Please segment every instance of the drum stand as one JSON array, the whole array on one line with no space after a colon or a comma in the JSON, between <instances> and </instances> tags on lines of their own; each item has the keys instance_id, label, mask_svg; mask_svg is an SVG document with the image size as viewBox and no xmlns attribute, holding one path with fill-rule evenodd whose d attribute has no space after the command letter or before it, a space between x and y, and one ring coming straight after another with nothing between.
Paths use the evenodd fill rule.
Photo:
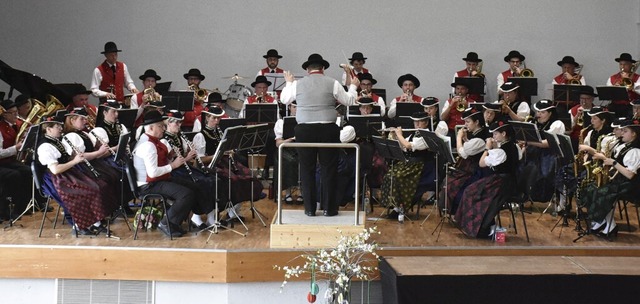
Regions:
<instances>
[{"instance_id":1,"label":"drum stand","mask_svg":"<svg viewBox=\"0 0 640 304\"><path fill-rule=\"evenodd\" d=\"M567 175L566 168L563 168L563 187L561 195L565 197L565 205L562 211L562 216L557 221L553 227L552 226L551 233L562 221L561 230L560 228L559 239L562 234L563 227L569 226L568 220L570 215L570 211L572 196L567 196L567 185L568 179Z\"/></svg>"},{"instance_id":2,"label":"drum stand","mask_svg":"<svg viewBox=\"0 0 640 304\"><path fill-rule=\"evenodd\" d=\"M439 173L438 158L438 154L435 154L435 168L436 172L435 177L435 181L436 187L434 195L434 203L431 210L424 220L421 222L420 226L423 226L424 222L428 219L436 208L437 208L439 195L440 194L439 183ZM449 165L445 165L445 183L443 187L445 190L445 209L443 210L446 214L448 208L447 203L446 197L447 193L447 187L448 175Z\"/></svg>"},{"instance_id":3,"label":"drum stand","mask_svg":"<svg viewBox=\"0 0 640 304\"><path fill-rule=\"evenodd\" d=\"M263 226L264 227L268 227L263 219L267 217L259 211L255 206L254 189L254 170L252 169L254 166L254 157L251 157L251 170L250 168L251 176L251 200L250 205L251 205L250 209L252 214L252 218L258 217L258 218L261 222ZM267 174L268 176L268 171Z\"/></svg>"},{"instance_id":4,"label":"drum stand","mask_svg":"<svg viewBox=\"0 0 640 304\"><path fill-rule=\"evenodd\" d=\"M219 220L219 210L218 205L219 201L218 192L218 172L214 166L212 170L215 170L215 177L216 188L215 195L214 214L215 220L210 226L203 229L200 231L206 231L204 230L211 232L207 239L206 243L208 244L210 239L213 234L218 234L219 229L225 229L231 231L244 237L246 237L246 233L242 233L232 228L232 223L228 226L224 226ZM231 203L230 196L227 205ZM229 186L231 181L229 180ZM231 168L228 169L231 170Z\"/></svg>"}]
</instances>

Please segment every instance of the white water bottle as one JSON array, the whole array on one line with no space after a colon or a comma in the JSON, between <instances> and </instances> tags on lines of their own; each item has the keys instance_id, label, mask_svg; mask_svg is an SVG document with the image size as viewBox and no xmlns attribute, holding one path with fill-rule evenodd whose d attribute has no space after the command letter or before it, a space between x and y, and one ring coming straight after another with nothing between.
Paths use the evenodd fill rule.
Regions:
<instances>
[{"instance_id":1,"label":"white water bottle","mask_svg":"<svg viewBox=\"0 0 640 304\"><path fill-rule=\"evenodd\" d=\"M371 208L370 205L370 199L367 197L365 197L364 200L364 206L365 214L369 214L371 212L370 209Z\"/></svg>"},{"instance_id":2,"label":"white water bottle","mask_svg":"<svg viewBox=\"0 0 640 304\"><path fill-rule=\"evenodd\" d=\"M401 204L399 208L398 221L400 223L404 223L404 217L405 217L403 205Z\"/></svg>"}]
</instances>

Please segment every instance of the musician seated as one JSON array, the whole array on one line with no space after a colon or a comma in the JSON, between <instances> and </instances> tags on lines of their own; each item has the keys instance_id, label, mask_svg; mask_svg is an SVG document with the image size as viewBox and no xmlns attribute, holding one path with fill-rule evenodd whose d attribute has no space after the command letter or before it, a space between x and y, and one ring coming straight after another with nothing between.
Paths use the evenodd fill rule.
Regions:
<instances>
[{"instance_id":1,"label":"musician seated","mask_svg":"<svg viewBox=\"0 0 640 304\"><path fill-rule=\"evenodd\" d=\"M366 98L370 98L376 105L380 107L380 116L385 116L386 110L386 105L384 99L380 96L372 92L373 87L377 82L370 73L366 72L357 75L360 81L360 90L356 101L360 102L361 99Z\"/></svg>"},{"instance_id":2,"label":"musician seated","mask_svg":"<svg viewBox=\"0 0 640 304\"><path fill-rule=\"evenodd\" d=\"M519 95L519 85L513 82L505 82L499 89L502 94L503 102L502 113L508 120L521 121L525 121L531 114L531 109L529 105L526 101L522 101Z\"/></svg>"},{"instance_id":3,"label":"musician seated","mask_svg":"<svg viewBox=\"0 0 640 304\"><path fill-rule=\"evenodd\" d=\"M254 89L254 95L247 97L244 102L243 107L239 115L239 118L243 118L246 117L246 112L245 114L247 104L262 103L268 103L275 104L276 102L275 98L268 94L268 88L272 83L264 76L257 76L254 82L251 83L251 85Z\"/></svg>"},{"instance_id":4,"label":"musician seated","mask_svg":"<svg viewBox=\"0 0 640 304\"><path fill-rule=\"evenodd\" d=\"M143 112L146 104L153 101L161 101L162 97L159 93L155 91L156 84L158 80L161 80L161 76L157 75L156 71L152 69L147 69L143 75L139 76L139 79L142 80L143 86L143 90L137 93L132 96L129 105L131 109L138 109L134 126L137 127L141 125L143 118Z\"/></svg>"},{"instance_id":5,"label":"musician seated","mask_svg":"<svg viewBox=\"0 0 640 304\"><path fill-rule=\"evenodd\" d=\"M38 164L46 167L43 177L42 189L44 193L55 199L65 211L65 217L71 217L72 231L74 235L76 231L81 235L94 235L104 230L101 220L110 215L118 206L117 190L114 185L101 178L96 178L95 170L88 161L87 154L75 149L65 141L61 141L64 121L64 115L46 117L40 125L42 137L39 141L37 150Z\"/></svg>"},{"instance_id":6,"label":"musician seated","mask_svg":"<svg viewBox=\"0 0 640 304\"><path fill-rule=\"evenodd\" d=\"M580 134L582 130L590 125L590 117L586 114L593 107L593 103L594 97L597 97L598 95L594 93L593 87L589 86L585 86L580 88L580 103L572 107L569 111L571 122L572 129L571 130L570 137L572 141L572 145L575 151L577 151L578 142Z\"/></svg>"},{"instance_id":7,"label":"musician seated","mask_svg":"<svg viewBox=\"0 0 640 304\"><path fill-rule=\"evenodd\" d=\"M452 82L455 82L455 78L476 77L485 77L481 72L482 64L483 60L479 58L478 54L475 52L468 52L467 56L461 60L465 61L466 68L462 70L456 72L453 76ZM480 94L470 94L469 96L471 100L478 102L484 102L484 97ZM486 92L486 81L485 79L483 92L487 93ZM455 94L455 88L453 88L451 92Z\"/></svg>"},{"instance_id":8,"label":"musician seated","mask_svg":"<svg viewBox=\"0 0 640 304\"><path fill-rule=\"evenodd\" d=\"M460 204L455 214L454 219L466 236L482 238L492 235L492 225L503 201L511 195L512 190L515 186L516 173L518 162L518 152L513 138L514 132L511 126L508 122L499 121L491 125L490 130L492 137L486 140L485 147L479 162L480 168L488 168L489 175L477 180L466 187L460 200Z\"/></svg>"},{"instance_id":9,"label":"musician seated","mask_svg":"<svg viewBox=\"0 0 640 304\"><path fill-rule=\"evenodd\" d=\"M82 85L80 85L71 94L72 99L72 103L66 107L67 111L71 111L75 108L85 108L86 111L94 114L94 116L97 112L97 107L89 103L89 96L92 92L88 90Z\"/></svg>"},{"instance_id":10,"label":"musician seated","mask_svg":"<svg viewBox=\"0 0 640 304\"><path fill-rule=\"evenodd\" d=\"M194 121L200 116L203 108L203 100L197 99L194 93L193 110L184 112L184 116L183 127L188 129L192 129L194 125ZM187 80L187 84L190 89L195 89L194 92L200 89L201 82L207 77L201 74L200 70L195 68L191 68L188 72L183 75L184 79Z\"/></svg>"},{"instance_id":11,"label":"musician seated","mask_svg":"<svg viewBox=\"0 0 640 304\"><path fill-rule=\"evenodd\" d=\"M580 65L575 61L574 57L570 56L564 56L561 61L557 61L557 65L561 67L561 73L555 77L552 82L553 85L562 84L574 84L574 82L578 82L577 84L584 86L586 85L586 81L584 76L579 74L577 70Z\"/></svg>"},{"instance_id":12,"label":"musician seated","mask_svg":"<svg viewBox=\"0 0 640 304\"><path fill-rule=\"evenodd\" d=\"M447 136L448 131L448 127L446 122L440 120L439 111L439 100L435 97L425 97L421 102L423 109L427 116L427 124L426 129L427 129L439 135L443 136Z\"/></svg>"},{"instance_id":13,"label":"musician seated","mask_svg":"<svg viewBox=\"0 0 640 304\"><path fill-rule=\"evenodd\" d=\"M614 100L608 105L609 111L614 112L617 117L630 117L632 109L628 102L640 98L640 75L635 72L638 66L638 64L629 53L622 53L615 61L619 63L619 71L608 78L606 85L609 86L622 86L626 87L628 95L628 100Z\"/></svg>"},{"instance_id":14,"label":"musician seated","mask_svg":"<svg viewBox=\"0 0 640 304\"><path fill-rule=\"evenodd\" d=\"M33 107L33 105L31 99L26 96L27 95L22 94L20 95L19 95L15 98L15 102L18 112L17 118L18 117L22 119L27 119L27 118Z\"/></svg>"},{"instance_id":15,"label":"musician seated","mask_svg":"<svg viewBox=\"0 0 640 304\"><path fill-rule=\"evenodd\" d=\"M464 120L461 115L464 110L471 106L468 104L476 102L468 96L469 89L467 84L458 80L458 82L451 83L451 87L455 88L455 93L454 97L450 98L445 101L441 115L441 119L447 123L448 129L448 135L451 137L455 136L455 127L464 124Z\"/></svg>"},{"instance_id":16,"label":"musician seated","mask_svg":"<svg viewBox=\"0 0 640 304\"><path fill-rule=\"evenodd\" d=\"M283 162L282 166L283 170L282 174L282 189L285 189L285 203L292 204L294 203L292 189L299 185L299 174L298 155L295 149L282 149L282 158ZM296 136L284 139L284 119L280 118L276 122L274 126L275 142L276 147L279 147L281 144L286 143L295 142L295 137ZM274 155L274 171L273 188L278 190L278 178L279 174L278 169L278 159L277 155ZM297 102L294 100L289 106L289 117L295 117L297 109ZM301 192L295 200L296 204L303 204L304 200Z\"/></svg>"},{"instance_id":17,"label":"musician seated","mask_svg":"<svg viewBox=\"0 0 640 304\"><path fill-rule=\"evenodd\" d=\"M392 131L396 137L409 162L396 162L387 173L384 178L382 186L382 205L395 208L389 215L390 218L397 217L400 205L407 207L412 206L424 193L417 193L419 184L425 184L428 191L435 191L435 159L433 153L427 150L428 147L426 142L418 131L406 137L405 137L401 128L397 128ZM426 130L429 120L426 112L416 112L411 117L414 122L414 127L419 130Z\"/></svg>"},{"instance_id":18,"label":"musician seated","mask_svg":"<svg viewBox=\"0 0 640 304\"><path fill-rule=\"evenodd\" d=\"M556 134L564 134L565 130L564 123L557 118L556 108L552 101L544 99L538 102L533 106L536 111L536 126L540 133L542 142L526 142L526 154L527 164L535 166L537 171L536 181L532 188L537 190L532 192L531 199L535 201L542 202L549 201L553 194L554 188L553 186L556 173L555 167L556 159L549 147L549 143L545 136L545 132Z\"/></svg>"},{"instance_id":19,"label":"musician seated","mask_svg":"<svg viewBox=\"0 0 640 304\"><path fill-rule=\"evenodd\" d=\"M133 153L133 161L136 172L137 181L141 194L153 193L162 195L169 199L174 201L167 213L167 217L162 219L158 227L165 235L175 237L183 236L185 232L181 227L181 223L186 220L189 214L199 202L197 199L193 181L172 176L170 172L183 166L187 161L179 154L173 161L169 161L169 143L162 138L165 130L165 116L155 110L145 114L143 124L145 132L137 143ZM204 205L198 208L207 209Z\"/></svg>"},{"instance_id":20,"label":"musician seated","mask_svg":"<svg viewBox=\"0 0 640 304\"><path fill-rule=\"evenodd\" d=\"M516 50L512 50L504 57L504 61L509 64L509 69L502 72L497 76L497 83L498 93L499 97L502 94L503 90L501 89L502 85L508 82L508 78L513 77L520 77L524 68L524 64L525 56L520 53Z\"/></svg>"},{"instance_id":21,"label":"musician seated","mask_svg":"<svg viewBox=\"0 0 640 304\"><path fill-rule=\"evenodd\" d=\"M367 58L368 57L364 57L363 53L359 52L354 52L351 58L348 58L350 65L343 67L344 71L342 75L342 79L341 83L348 87L351 83L351 77L347 77L348 74L353 73L356 77L360 78L361 75L367 73L371 75L368 69L363 67L366 62Z\"/></svg>"},{"instance_id":22,"label":"musician seated","mask_svg":"<svg viewBox=\"0 0 640 304\"><path fill-rule=\"evenodd\" d=\"M164 114L165 110L165 105L161 102L163 101L153 101L155 102L151 102L144 105L143 116L150 112L157 112L161 114ZM139 139L144 132L144 128L141 123L141 125L137 127L134 140L132 140L132 144Z\"/></svg>"},{"instance_id":23,"label":"musician seated","mask_svg":"<svg viewBox=\"0 0 640 304\"><path fill-rule=\"evenodd\" d=\"M597 181L592 181L580 191L581 205L587 207L588 217L591 221L590 225L591 233L610 239L617 236L618 228L615 222L614 209L617 200L622 199L637 201L640 187L639 181L636 175L640 166L640 125L638 120L629 120L622 124L622 144L618 145L609 155L598 152L593 155L594 159L601 161L603 178L607 181L599 185Z\"/></svg>"},{"instance_id":24,"label":"musician seated","mask_svg":"<svg viewBox=\"0 0 640 304\"><path fill-rule=\"evenodd\" d=\"M0 220L11 220L25 209L28 202L31 197L31 191L32 175L29 167L17 160L16 157L24 142L25 132L22 139L17 139L18 133L17 116L18 110L14 102L10 100L4 100L0 104L4 110L2 113L0 121L0 174L3 180L2 186L3 190L3 194L0 198ZM12 198L13 207L12 214L9 213L9 204L8 197Z\"/></svg>"},{"instance_id":25,"label":"musician seated","mask_svg":"<svg viewBox=\"0 0 640 304\"><path fill-rule=\"evenodd\" d=\"M247 201L260 199L262 194L263 186L257 179L252 177L250 169L234 159L232 152L228 151L221 157L217 161L213 166L209 164L213 161L214 155L223 136L223 132L219 125L220 121L225 114L224 110L210 103L203 110L205 125L203 129L194 137L193 141L194 147L204 164L217 169L218 185L221 189L229 189L228 183L231 183L231 190L224 199L234 206L227 208L227 219L232 220L244 220L239 214L242 202Z\"/></svg>"},{"instance_id":26,"label":"musician seated","mask_svg":"<svg viewBox=\"0 0 640 304\"><path fill-rule=\"evenodd\" d=\"M485 125L482 113L474 108L468 108L461 114L464 121L464 128L459 129L456 137L458 157L455 170L449 171L446 187L447 191L442 191L439 204L441 208L447 207L450 214L455 214L464 190L468 185L485 176L486 170L479 170L479 161L485 146L485 140L490 137L489 133ZM448 202L444 202L445 192L447 193Z\"/></svg>"},{"instance_id":27,"label":"musician seated","mask_svg":"<svg viewBox=\"0 0 640 304\"><path fill-rule=\"evenodd\" d=\"M485 123L485 127L489 127L492 123L503 120L502 109L502 104L500 101L490 102L488 101L483 104L483 116Z\"/></svg>"},{"instance_id":28,"label":"musician seated","mask_svg":"<svg viewBox=\"0 0 640 304\"><path fill-rule=\"evenodd\" d=\"M207 100L207 106L209 107L214 106L218 107L225 110L226 100L227 99L223 99L221 94L217 92L213 92L208 95ZM202 129L202 119L203 115L199 115L196 119L193 126L192 132L200 132ZM226 114L226 110L224 114L221 118L222 119L227 118L231 118Z\"/></svg>"},{"instance_id":29,"label":"musician seated","mask_svg":"<svg viewBox=\"0 0 640 304\"><path fill-rule=\"evenodd\" d=\"M412 102L419 103L422 101L422 97L414 94L414 90L420 87L420 82L417 77L411 74L406 74L399 77L397 82L398 86L403 90L403 94L393 99L390 103L390 107L388 113L388 117L392 119L396 117L396 104L399 102Z\"/></svg>"}]
</instances>

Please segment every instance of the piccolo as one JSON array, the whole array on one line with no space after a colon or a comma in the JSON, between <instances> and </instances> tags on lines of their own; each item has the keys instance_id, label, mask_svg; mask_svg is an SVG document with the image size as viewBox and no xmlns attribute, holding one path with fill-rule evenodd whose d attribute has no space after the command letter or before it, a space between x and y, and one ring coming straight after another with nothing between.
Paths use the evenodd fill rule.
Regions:
<instances>
[{"instance_id":1,"label":"piccolo","mask_svg":"<svg viewBox=\"0 0 640 304\"><path fill-rule=\"evenodd\" d=\"M98 178L100 175L86 158L83 158L83 160L86 165L96 178ZM78 148L74 146L70 140L66 137L61 137L65 140L76 154L80 154L81 153L78 149Z\"/></svg>"}]
</instances>

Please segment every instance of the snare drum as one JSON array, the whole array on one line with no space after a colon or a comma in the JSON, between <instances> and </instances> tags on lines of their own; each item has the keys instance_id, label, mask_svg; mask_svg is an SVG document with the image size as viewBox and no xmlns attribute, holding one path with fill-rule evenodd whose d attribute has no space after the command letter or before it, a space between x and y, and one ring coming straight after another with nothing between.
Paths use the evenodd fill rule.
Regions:
<instances>
[{"instance_id":1,"label":"snare drum","mask_svg":"<svg viewBox=\"0 0 640 304\"><path fill-rule=\"evenodd\" d=\"M243 85L239 84L232 84L227 91L227 96L226 103L233 109L238 111L242 110L244 102L247 98L253 94L251 90Z\"/></svg>"}]
</instances>

